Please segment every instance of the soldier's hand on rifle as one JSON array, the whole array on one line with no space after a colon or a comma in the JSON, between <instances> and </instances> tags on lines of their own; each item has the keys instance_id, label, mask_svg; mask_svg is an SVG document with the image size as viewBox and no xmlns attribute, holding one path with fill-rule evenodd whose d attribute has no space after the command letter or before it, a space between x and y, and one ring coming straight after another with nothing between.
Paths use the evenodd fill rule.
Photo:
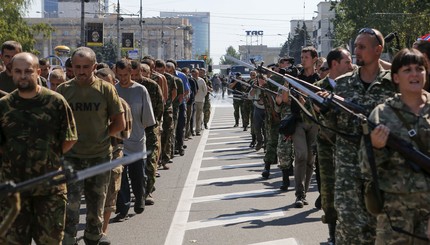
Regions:
<instances>
[{"instance_id":1,"label":"soldier's hand on rifle","mask_svg":"<svg viewBox=\"0 0 430 245\"><path fill-rule=\"evenodd\" d=\"M390 129L384 125L380 124L382 125L378 125L370 134L372 146L377 149L385 148L390 131Z\"/></svg>"}]
</instances>

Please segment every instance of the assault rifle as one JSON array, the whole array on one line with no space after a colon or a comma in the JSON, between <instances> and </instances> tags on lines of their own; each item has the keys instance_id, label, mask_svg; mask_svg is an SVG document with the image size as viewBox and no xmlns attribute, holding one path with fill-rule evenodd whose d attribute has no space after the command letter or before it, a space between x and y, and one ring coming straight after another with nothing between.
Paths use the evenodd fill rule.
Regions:
<instances>
[{"instance_id":1,"label":"assault rifle","mask_svg":"<svg viewBox=\"0 0 430 245\"><path fill-rule=\"evenodd\" d=\"M312 99L324 106L330 107L331 106L338 108L360 119L361 122L366 122L372 130L377 126L377 125L369 120L363 107L360 106L346 100L342 97L337 95L331 94L328 98L324 98L316 94L318 92L324 90L316 86L291 76L287 74L283 75L261 65L256 68L260 72L274 74L284 78L291 86L307 95ZM425 154L416 148L410 143L390 133L387 142L387 147L388 147L400 153L415 171L423 170L428 176L430 173L430 157ZM254 61L252 61L253 65L247 63L239 60L235 61L254 70L256 65ZM289 92L288 88L275 82L274 86Z\"/></svg>"},{"instance_id":2,"label":"assault rifle","mask_svg":"<svg viewBox=\"0 0 430 245\"><path fill-rule=\"evenodd\" d=\"M239 79L237 79L233 77L231 77L232 80L240 83L248 87L253 88L259 89L263 91L267 92L273 95L277 95L279 94L275 91L273 91L269 89L261 87L256 85L252 85Z\"/></svg>"},{"instance_id":3,"label":"assault rifle","mask_svg":"<svg viewBox=\"0 0 430 245\"><path fill-rule=\"evenodd\" d=\"M64 183L70 183L80 181L108 171L120 165L125 165L130 164L140 159L144 158L146 152L142 152L129 155L125 157L117 159L78 171L73 170L71 166L66 166L61 170L51 172L38 177L33 178L19 183L15 183L12 181L5 182L0 184L0 200L13 193L22 192L30 190L41 184L56 185Z\"/></svg>"}]
</instances>

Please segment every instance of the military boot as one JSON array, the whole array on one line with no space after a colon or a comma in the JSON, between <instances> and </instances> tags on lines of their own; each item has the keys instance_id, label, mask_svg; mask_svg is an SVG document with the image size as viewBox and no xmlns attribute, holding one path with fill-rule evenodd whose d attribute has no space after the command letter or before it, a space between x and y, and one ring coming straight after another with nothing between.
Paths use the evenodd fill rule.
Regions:
<instances>
[{"instance_id":1,"label":"military boot","mask_svg":"<svg viewBox=\"0 0 430 245\"><path fill-rule=\"evenodd\" d=\"M255 134L252 134L252 140L249 146L250 148L254 148L255 146L256 141L256 137Z\"/></svg>"},{"instance_id":2,"label":"military boot","mask_svg":"<svg viewBox=\"0 0 430 245\"><path fill-rule=\"evenodd\" d=\"M268 179L270 175L270 163L265 163L263 173L262 171L262 176L264 179Z\"/></svg>"},{"instance_id":3,"label":"military boot","mask_svg":"<svg viewBox=\"0 0 430 245\"><path fill-rule=\"evenodd\" d=\"M335 237L336 223L334 222L332 223L328 223L329 233L328 244L331 245L335 245Z\"/></svg>"},{"instance_id":4,"label":"military boot","mask_svg":"<svg viewBox=\"0 0 430 245\"><path fill-rule=\"evenodd\" d=\"M290 181L288 171L288 169L282 169L282 185L280 187L281 190L286 191L287 191L290 185Z\"/></svg>"}]
</instances>

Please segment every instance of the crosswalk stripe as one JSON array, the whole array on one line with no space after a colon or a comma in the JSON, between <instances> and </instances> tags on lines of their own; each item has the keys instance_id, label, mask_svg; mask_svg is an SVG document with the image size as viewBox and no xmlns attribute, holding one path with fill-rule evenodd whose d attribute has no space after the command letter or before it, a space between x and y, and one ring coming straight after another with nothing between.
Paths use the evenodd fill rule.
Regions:
<instances>
[{"instance_id":1,"label":"crosswalk stripe","mask_svg":"<svg viewBox=\"0 0 430 245\"><path fill-rule=\"evenodd\" d=\"M237 181L243 180L260 179L262 175L258 174L254 174L252 175L248 175L238 176L219 178L210 179L198 180L196 183L196 185L205 185L217 183L221 182L222 183Z\"/></svg>"},{"instance_id":2,"label":"crosswalk stripe","mask_svg":"<svg viewBox=\"0 0 430 245\"><path fill-rule=\"evenodd\" d=\"M244 140L240 141L233 141L221 142L207 143L206 146L215 145L220 145L233 144L244 143L248 143L251 141L247 140ZM238 137L234 137L232 138L236 138Z\"/></svg>"},{"instance_id":3,"label":"crosswalk stripe","mask_svg":"<svg viewBox=\"0 0 430 245\"><path fill-rule=\"evenodd\" d=\"M221 153L237 151L251 150L249 146L238 146L236 147L225 148L209 149L204 151L204 152Z\"/></svg>"},{"instance_id":4,"label":"crosswalk stripe","mask_svg":"<svg viewBox=\"0 0 430 245\"><path fill-rule=\"evenodd\" d=\"M264 155L254 154L233 154L235 155L217 156L206 157L202 159L203 161L212 160L235 160L243 158L253 158L264 157Z\"/></svg>"},{"instance_id":5,"label":"crosswalk stripe","mask_svg":"<svg viewBox=\"0 0 430 245\"><path fill-rule=\"evenodd\" d=\"M208 171L221 170L234 169L241 168L254 167L258 167L263 165L265 163L261 162L257 162L255 163L244 163L240 164L224 165L220 166L204 167L199 170L202 171Z\"/></svg>"},{"instance_id":6,"label":"crosswalk stripe","mask_svg":"<svg viewBox=\"0 0 430 245\"><path fill-rule=\"evenodd\" d=\"M217 137L212 137L207 139L210 140L217 140L232 139L232 138L236 139L240 138L241 139L251 139L251 137L250 136L246 136L243 135L239 136L233 136Z\"/></svg>"},{"instance_id":7,"label":"crosswalk stripe","mask_svg":"<svg viewBox=\"0 0 430 245\"><path fill-rule=\"evenodd\" d=\"M216 226L228 225L237 223L241 223L256 220L271 219L284 216L286 215L282 209L276 209L274 210L258 212L252 212L252 211L242 214L237 215L225 216L219 218L215 218L190 222L188 222L186 226L186 230L189 230L205 228Z\"/></svg>"},{"instance_id":8,"label":"crosswalk stripe","mask_svg":"<svg viewBox=\"0 0 430 245\"><path fill-rule=\"evenodd\" d=\"M245 198L243 197L263 196L272 195L280 193L280 191L276 189L263 189L261 190L256 190L240 192L232 193L221 194L208 196L196 197L192 199L193 204L194 203L200 203L205 202L216 201L227 200Z\"/></svg>"},{"instance_id":9,"label":"crosswalk stripe","mask_svg":"<svg viewBox=\"0 0 430 245\"><path fill-rule=\"evenodd\" d=\"M294 238L286 238L288 239L283 239L271 241L263 242L259 243L249 244L250 245L300 245L301 243Z\"/></svg>"}]
</instances>

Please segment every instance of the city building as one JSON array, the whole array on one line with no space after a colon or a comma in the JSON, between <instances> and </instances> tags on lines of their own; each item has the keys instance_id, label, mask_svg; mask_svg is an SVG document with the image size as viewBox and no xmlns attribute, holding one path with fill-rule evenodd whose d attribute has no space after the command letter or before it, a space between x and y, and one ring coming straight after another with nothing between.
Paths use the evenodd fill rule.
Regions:
<instances>
[{"instance_id":1,"label":"city building","mask_svg":"<svg viewBox=\"0 0 430 245\"><path fill-rule=\"evenodd\" d=\"M160 12L160 17L165 18L172 17L185 18L189 20L193 30L192 41L192 59L198 59L202 55L206 54L210 54L210 12Z\"/></svg>"},{"instance_id":2,"label":"city building","mask_svg":"<svg viewBox=\"0 0 430 245\"><path fill-rule=\"evenodd\" d=\"M330 10L331 6L331 1L321 2L317 5L317 16L313 18L313 33L311 37L313 37L313 41L314 45L318 52L319 56L326 57L329 52L333 47L334 33L334 24L331 22L335 19L335 14L334 10Z\"/></svg>"},{"instance_id":3,"label":"city building","mask_svg":"<svg viewBox=\"0 0 430 245\"><path fill-rule=\"evenodd\" d=\"M258 63L264 61L265 65L266 64L276 63L278 61L280 52L281 51L281 47L269 47L266 45L261 45L263 44L259 45L239 45L239 49L238 51L241 55L241 60L250 63L250 60L253 59Z\"/></svg>"},{"instance_id":4,"label":"city building","mask_svg":"<svg viewBox=\"0 0 430 245\"><path fill-rule=\"evenodd\" d=\"M143 18L143 25L140 25L140 19L136 17L126 18L120 18L119 25L117 25L118 19L118 15L102 15L98 18L93 18L93 15L87 14L85 18L86 32L88 32L88 26L92 23L100 23L103 27L101 32L104 43L123 44L122 38L126 34L132 37L132 45L122 52L124 53L129 50L135 50L139 56L150 55L156 58L165 59L171 58L180 59L192 59L191 53L192 45L191 40L192 28L188 19L180 18ZM41 23L47 23L52 26L55 30L50 36L46 36L39 34L35 36L36 43L34 48L40 51L43 58L53 54L54 47L61 45L67 46L72 50L81 45L80 35L81 31L81 18L52 18L47 21L43 18L25 18L29 25ZM144 46L140 46L142 42Z\"/></svg>"}]
</instances>

